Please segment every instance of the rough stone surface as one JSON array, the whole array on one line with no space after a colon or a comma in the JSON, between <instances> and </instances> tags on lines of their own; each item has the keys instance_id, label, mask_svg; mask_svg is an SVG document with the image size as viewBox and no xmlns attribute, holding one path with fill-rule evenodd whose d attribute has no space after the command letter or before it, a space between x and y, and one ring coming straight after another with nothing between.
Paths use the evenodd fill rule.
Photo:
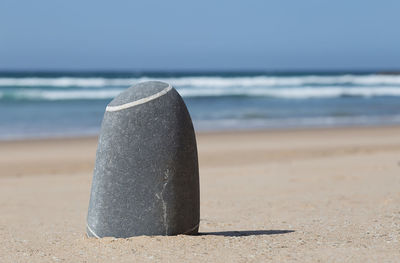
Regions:
<instances>
[{"instance_id":1,"label":"rough stone surface","mask_svg":"<svg viewBox=\"0 0 400 263\"><path fill-rule=\"evenodd\" d=\"M142 235L163 235L192 234L197 233L199 221L199 184L197 151L195 135L190 116L182 99L178 93L166 83L153 81L138 84L124 91L109 103L108 107L116 107L139 100L143 103L115 111L106 111L103 119L96 157L87 221L87 236L102 237L128 237ZM163 95L144 101L148 98L160 93Z\"/></svg>"}]
</instances>

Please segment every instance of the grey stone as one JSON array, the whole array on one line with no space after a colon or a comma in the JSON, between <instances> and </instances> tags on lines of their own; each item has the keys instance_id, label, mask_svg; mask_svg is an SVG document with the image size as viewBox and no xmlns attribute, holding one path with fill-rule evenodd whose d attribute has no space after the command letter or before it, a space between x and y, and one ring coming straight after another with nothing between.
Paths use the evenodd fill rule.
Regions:
<instances>
[{"instance_id":1,"label":"grey stone","mask_svg":"<svg viewBox=\"0 0 400 263\"><path fill-rule=\"evenodd\" d=\"M194 234L198 232L200 207L199 200L199 184L197 151L195 135L191 119L186 107L182 99L175 89L168 84L161 82L152 81L138 84L124 91L108 104L102 124L98 145L87 219L87 234L91 237L119 237L124 238L141 235L163 235Z\"/></svg>"}]
</instances>

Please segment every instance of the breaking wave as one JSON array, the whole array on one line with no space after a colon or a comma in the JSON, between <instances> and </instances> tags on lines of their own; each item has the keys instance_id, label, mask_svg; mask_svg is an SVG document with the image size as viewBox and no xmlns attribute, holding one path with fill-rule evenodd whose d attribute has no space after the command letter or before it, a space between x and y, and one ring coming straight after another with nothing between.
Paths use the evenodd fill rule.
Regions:
<instances>
[{"instance_id":1,"label":"breaking wave","mask_svg":"<svg viewBox=\"0 0 400 263\"><path fill-rule=\"evenodd\" d=\"M231 77L199 76L186 77L154 78L143 77L133 78L80 77L22 77L18 78L6 77L0 77L0 100L77 100L82 99L89 100L110 99L114 97L124 89L136 83L151 80L165 81L172 84L183 97L190 98L215 97L261 97L270 98L293 99L330 98L353 96L357 97L400 96L400 75L379 75L375 74L361 75L347 74L349 75L337 75L275 76Z\"/></svg>"},{"instance_id":2,"label":"breaking wave","mask_svg":"<svg viewBox=\"0 0 400 263\"><path fill-rule=\"evenodd\" d=\"M218 97L265 97L287 99L304 99L321 98L354 97L400 96L400 87L391 86L391 87L374 86L364 87L339 87L335 86L319 87L314 87L311 86L307 87L282 88L274 87L261 87L243 88L239 87L225 88L205 88L177 87L178 92L185 98ZM53 90L49 89L33 89L26 88L22 89L0 91L0 100L71 100L84 99L88 100L105 99L111 99L120 93L124 89L120 88L100 89L57 89Z\"/></svg>"},{"instance_id":3,"label":"breaking wave","mask_svg":"<svg viewBox=\"0 0 400 263\"><path fill-rule=\"evenodd\" d=\"M151 80L158 80L167 82L177 87L261 87L284 86L299 86L322 85L400 85L400 75L381 75L373 74L371 75L349 75L327 76L310 75L306 76L265 76L243 77L212 77L208 76L190 77L158 78L150 78L146 77L134 78L115 78L93 77L86 78L80 77L68 77L46 78L32 77L16 78L0 77L0 86L35 87L35 86L62 87L125 87L139 82Z\"/></svg>"}]
</instances>

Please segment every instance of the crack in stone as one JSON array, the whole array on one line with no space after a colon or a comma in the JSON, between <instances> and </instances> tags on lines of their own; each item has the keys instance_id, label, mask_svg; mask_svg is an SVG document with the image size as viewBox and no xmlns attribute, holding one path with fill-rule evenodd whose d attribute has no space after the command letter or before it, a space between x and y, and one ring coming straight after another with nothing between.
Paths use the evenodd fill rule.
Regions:
<instances>
[{"instance_id":1,"label":"crack in stone","mask_svg":"<svg viewBox=\"0 0 400 263\"><path fill-rule=\"evenodd\" d=\"M161 200L163 209L163 220L165 231L165 235L168 235L168 229L167 212L167 205L164 199L164 192L168 183L169 175L168 176L169 171L167 170L164 175L163 180L164 180L163 187L160 193L160 195L156 194L156 197Z\"/></svg>"}]
</instances>

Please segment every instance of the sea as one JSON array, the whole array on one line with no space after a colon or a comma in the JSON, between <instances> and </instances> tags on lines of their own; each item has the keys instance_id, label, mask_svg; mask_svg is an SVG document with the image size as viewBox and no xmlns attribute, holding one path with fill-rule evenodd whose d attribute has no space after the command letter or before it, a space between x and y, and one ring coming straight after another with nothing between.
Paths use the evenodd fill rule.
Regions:
<instances>
[{"instance_id":1,"label":"sea","mask_svg":"<svg viewBox=\"0 0 400 263\"><path fill-rule=\"evenodd\" d=\"M0 72L0 140L9 140L33 138L89 136L98 134L106 105L119 93L130 86L143 81L156 80L167 82L173 85L183 98L191 115L196 131L224 131L270 129L287 129L321 127L392 125L400 124L400 75L396 74L368 72L184 72L113 72Z\"/></svg>"}]
</instances>

